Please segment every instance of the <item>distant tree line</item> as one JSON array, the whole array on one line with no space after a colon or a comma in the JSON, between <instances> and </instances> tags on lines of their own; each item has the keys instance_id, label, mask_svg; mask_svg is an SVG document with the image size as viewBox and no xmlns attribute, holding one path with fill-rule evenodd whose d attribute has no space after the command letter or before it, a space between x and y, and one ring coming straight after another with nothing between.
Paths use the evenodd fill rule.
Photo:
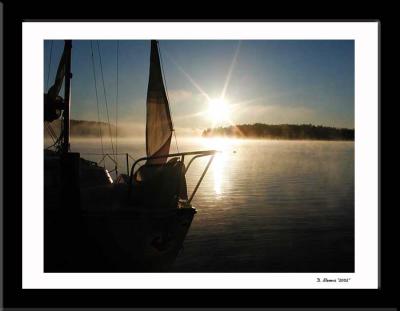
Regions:
<instances>
[{"instance_id":1,"label":"distant tree line","mask_svg":"<svg viewBox=\"0 0 400 311\"><path fill-rule=\"evenodd\" d=\"M243 138L254 138L277 139L300 140L354 140L354 129L328 127L319 125L317 126L310 124L303 124L299 125L291 124L284 124L274 125L268 124L257 123L253 124L247 124L225 127L220 127L211 129L209 128L203 131L202 136L205 137L219 136Z\"/></svg>"},{"instance_id":2,"label":"distant tree line","mask_svg":"<svg viewBox=\"0 0 400 311\"><path fill-rule=\"evenodd\" d=\"M74 137L100 137L100 127L101 129L102 136L108 137L110 133L110 129L108 123L102 122L90 121L82 120L78 120L70 119L70 135ZM59 135L61 126L61 120L56 120L51 123L51 126L58 136ZM112 135L114 136L116 130L115 126L111 124L110 126ZM45 137L48 137L48 133L45 129Z\"/></svg>"}]
</instances>

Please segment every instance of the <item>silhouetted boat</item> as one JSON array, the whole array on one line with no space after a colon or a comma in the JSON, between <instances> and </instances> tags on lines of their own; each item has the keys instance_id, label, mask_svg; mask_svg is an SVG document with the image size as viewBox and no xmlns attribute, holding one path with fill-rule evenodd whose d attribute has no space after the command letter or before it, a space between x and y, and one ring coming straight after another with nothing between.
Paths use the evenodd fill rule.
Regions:
<instances>
[{"instance_id":1,"label":"silhouetted boat","mask_svg":"<svg viewBox=\"0 0 400 311\"><path fill-rule=\"evenodd\" d=\"M214 157L215 151L211 150L169 154L173 128L168 99L164 85L157 41L151 40L150 70L147 97L146 140L146 156L136 161L127 174L120 174L114 182L107 170L94 162L81 158L79 153L70 151L69 135L70 131L70 102L71 54L72 44L70 40L66 40L54 84L44 96L44 119L46 125L57 119L62 119L62 132L53 145L54 150L46 149L44 153L44 272L113 272L168 271L182 247L183 242L196 212L191 202ZM185 175L193 160L205 156L211 156L192 194L188 196ZM63 81L65 94L64 98L59 96ZM184 161L189 155L193 157L185 168ZM138 164L144 162L136 171Z\"/></svg>"}]
</instances>

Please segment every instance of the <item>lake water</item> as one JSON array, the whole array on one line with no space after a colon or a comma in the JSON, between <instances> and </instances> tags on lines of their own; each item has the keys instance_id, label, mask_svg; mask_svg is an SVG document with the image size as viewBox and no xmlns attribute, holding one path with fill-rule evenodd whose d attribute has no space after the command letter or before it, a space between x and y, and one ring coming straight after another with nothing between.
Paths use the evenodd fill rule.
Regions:
<instances>
[{"instance_id":1,"label":"lake water","mask_svg":"<svg viewBox=\"0 0 400 311\"><path fill-rule=\"evenodd\" d=\"M214 160L193 201L193 205L198 209L184 244L184 248L177 258L173 270L180 272L354 272L354 142L285 141L194 138L179 140L179 151L218 149L222 151ZM145 145L143 141L125 139L118 142L118 153L128 152L135 159L144 156ZM203 158L195 161L190 168L187 175L188 191L192 191L208 160ZM72 151L101 153L100 142L72 140ZM121 156L117 158L120 165L120 172L126 173L125 157ZM81 154L86 158L98 161L102 157ZM176 152L175 141L171 145L171 152ZM113 168L112 162L107 160L106 164L109 169ZM105 148L106 153L111 151L109 143Z\"/></svg>"}]
</instances>

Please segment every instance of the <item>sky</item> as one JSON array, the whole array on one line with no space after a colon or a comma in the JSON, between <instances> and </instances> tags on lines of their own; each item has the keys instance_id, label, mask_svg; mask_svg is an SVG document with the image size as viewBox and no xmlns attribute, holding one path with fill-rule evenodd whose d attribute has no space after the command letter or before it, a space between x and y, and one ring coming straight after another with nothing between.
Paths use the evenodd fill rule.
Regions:
<instances>
[{"instance_id":1,"label":"sky","mask_svg":"<svg viewBox=\"0 0 400 311\"><path fill-rule=\"evenodd\" d=\"M354 128L354 40L244 40L240 41L226 40L160 40L159 44L172 117L177 134L194 133L216 125L214 120L204 112L208 110L210 100L218 98L223 94L229 110L229 117L221 121L217 125L264 123L273 124L308 124ZM92 41L101 122L108 120L105 102L106 97L110 122L115 124L116 112L117 76L118 78L118 123L144 127L145 121L147 84L149 71L150 41L138 40L103 41ZM92 58L91 41L74 40L72 50L71 115L73 119L98 121ZM63 41L44 41L44 87L46 92L53 82L63 47ZM105 97L102 79L101 68L103 72L105 90ZM118 76L117 73L117 41L118 45ZM101 56L102 68L100 66L99 51Z\"/></svg>"}]
</instances>

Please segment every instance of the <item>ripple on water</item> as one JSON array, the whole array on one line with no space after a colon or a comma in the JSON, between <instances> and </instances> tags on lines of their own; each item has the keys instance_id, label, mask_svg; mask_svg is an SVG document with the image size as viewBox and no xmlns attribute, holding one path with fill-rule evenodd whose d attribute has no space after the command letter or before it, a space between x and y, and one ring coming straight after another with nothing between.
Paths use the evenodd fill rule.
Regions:
<instances>
[{"instance_id":1,"label":"ripple on water","mask_svg":"<svg viewBox=\"0 0 400 311\"><path fill-rule=\"evenodd\" d=\"M195 272L320 272L354 271L354 142L244 141L228 141L223 144L223 155L214 160L192 203L198 210L184 244L184 249L176 260L174 271ZM187 178L189 192L193 189L206 164L207 159L199 159L190 168ZM212 144L207 148L207 140L184 140L180 145L180 150L195 150L213 148ZM130 143L117 147L121 153L130 152L136 159L145 148ZM78 143L74 146L76 151L95 150L93 146ZM122 157L120 162L125 163Z\"/></svg>"}]
</instances>

